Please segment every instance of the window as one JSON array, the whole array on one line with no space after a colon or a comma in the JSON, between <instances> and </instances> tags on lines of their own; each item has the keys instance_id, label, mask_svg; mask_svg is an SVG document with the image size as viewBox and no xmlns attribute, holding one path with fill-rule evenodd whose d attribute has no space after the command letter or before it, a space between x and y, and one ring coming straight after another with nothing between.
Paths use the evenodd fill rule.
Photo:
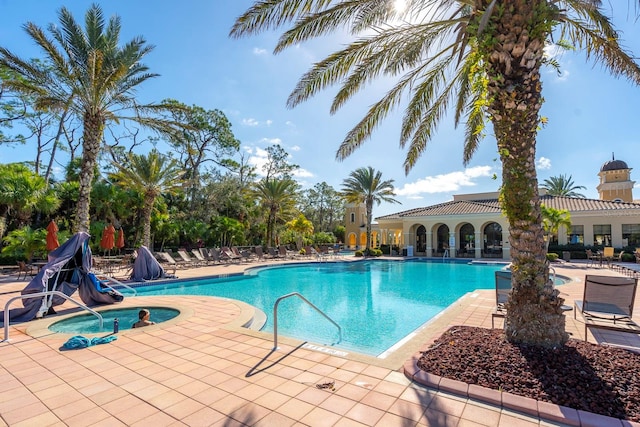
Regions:
<instances>
[{"instance_id":1,"label":"window","mask_svg":"<svg viewBox=\"0 0 640 427\"><path fill-rule=\"evenodd\" d=\"M569 244L584 244L584 226L582 225L572 225L570 231L570 232L567 237L567 240Z\"/></svg>"},{"instance_id":2,"label":"window","mask_svg":"<svg viewBox=\"0 0 640 427\"><path fill-rule=\"evenodd\" d=\"M633 246L640 247L640 224L622 224L622 234L623 242L623 246Z\"/></svg>"},{"instance_id":3,"label":"window","mask_svg":"<svg viewBox=\"0 0 640 427\"><path fill-rule=\"evenodd\" d=\"M593 225L594 240L594 244L602 246L611 246L611 225Z\"/></svg>"},{"instance_id":4,"label":"window","mask_svg":"<svg viewBox=\"0 0 640 427\"><path fill-rule=\"evenodd\" d=\"M350 221L351 223L355 223L355 213L352 212L350 215Z\"/></svg>"}]
</instances>

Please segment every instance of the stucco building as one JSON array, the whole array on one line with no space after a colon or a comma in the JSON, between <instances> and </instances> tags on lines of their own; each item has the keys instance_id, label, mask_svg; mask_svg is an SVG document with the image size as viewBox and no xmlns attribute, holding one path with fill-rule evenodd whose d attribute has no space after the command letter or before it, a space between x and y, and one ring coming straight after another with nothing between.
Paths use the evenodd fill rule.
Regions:
<instances>
[{"instance_id":1,"label":"stucco building","mask_svg":"<svg viewBox=\"0 0 640 427\"><path fill-rule=\"evenodd\" d=\"M508 223L501 210L497 192L455 195L451 201L431 206L404 211L376 218L373 234L374 247L380 244L397 245L400 251L419 256L436 257L448 255L453 257L510 259L510 250L508 240ZM557 244L579 243L588 246L640 247L640 203L633 201L633 186L628 165L623 161L614 159L603 164L600 170L599 199L587 199L546 195L544 190L540 191L542 205L557 209L565 209L570 212L572 225L570 229L561 228L557 237ZM364 206L347 206L346 223L346 245L352 248L365 246L366 238Z\"/></svg>"}]
</instances>

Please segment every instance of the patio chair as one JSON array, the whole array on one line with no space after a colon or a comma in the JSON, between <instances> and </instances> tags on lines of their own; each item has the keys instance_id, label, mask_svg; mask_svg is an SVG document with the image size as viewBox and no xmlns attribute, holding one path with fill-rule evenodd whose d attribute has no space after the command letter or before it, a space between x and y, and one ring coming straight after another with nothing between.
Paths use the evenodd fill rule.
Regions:
<instances>
[{"instance_id":1,"label":"patio chair","mask_svg":"<svg viewBox=\"0 0 640 427\"><path fill-rule=\"evenodd\" d=\"M262 246L258 246L260 245L254 247L254 251L256 256L259 261L263 261L267 259L267 258L264 253L263 250Z\"/></svg>"},{"instance_id":2,"label":"patio chair","mask_svg":"<svg viewBox=\"0 0 640 427\"><path fill-rule=\"evenodd\" d=\"M494 319L497 317L504 318L506 315L506 310L505 305L508 300L512 287L511 279L512 275L510 270L499 270L495 272L496 306L492 315L492 328L494 328Z\"/></svg>"},{"instance_id":3,"label":"patio chair","mask_svg":"<svg viewBox=\"0 0 640 427\"><path fill-rule=\"evenodd\" d=\"M21 276L24 272L24 277L23 275L22 279L26 280L27 276L32 276L34 275L33 270L33 266L29 264L28 264L24 261L17 261L18 269L18 280L21 280Z\"/></svg>"},{"instance_id":4,"label":"patio chair","mask_svg":"<svg viewBox=\"0 0 640 427\"><path fill-rule=\"evenodd\" d=\"M607 262L607 265L610 266L612 261L613 261L614 255L614 248L612 247L604 247L603 251L602 256L603 261Z\"/></svg>"},{"instance_id":5,"label":"patio chair","mask_svg":"<svg viewBox=\"0 0 640 427\"><path fill-rule=\"evenodd\" d=\"M201 249L193 249L195 250L191 250L191 253L194 257L196 261L193 261L198 265L203 266L208 264L207 260L202 254L200 250Z\"/></svg>"},{"instance_id":6,"label":"patio chair","mask_svg":"<svg viewBox=\"0 0 640 427\"><path fill-rule=\"evenodd\" d=\"M600 263L601 259L601 258L599 254L594 254L592 250L587 248L586 252L587 258L587 268L591 266L591 267L595 266L596 262Z\"/></svg>"},{"instance_id":7,"label":"patio chair","mask_svg":"<svg viewBox=\"0 0 640 427\"><path fill-rule=\"evenodd\" d=\"M276 249L272 247L269 247L268 250L269 255L271 259L281 258L279 251L276 251Z\"/></svg>"},{"instance_id":8,"label":"patio chair","mask_svg":"<svg viewBox=\"0 0 640 427\"><path fill-rule=\"evenodd\" d=\"M621 277L586 275L585 280L583 299L574 301L574 319L579 313L585 325L585 342L587 338L587 331L588 327L640 334L640 326L632 320L634 301L637 285L637 278Z\"/></svg>"}]
</instances>

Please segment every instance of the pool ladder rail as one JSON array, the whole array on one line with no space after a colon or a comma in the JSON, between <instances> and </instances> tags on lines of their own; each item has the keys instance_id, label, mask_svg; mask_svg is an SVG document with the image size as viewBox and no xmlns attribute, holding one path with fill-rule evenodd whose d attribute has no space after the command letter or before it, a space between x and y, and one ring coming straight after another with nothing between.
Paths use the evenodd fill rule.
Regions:
<instances>
[{"instance_id":1,"label":"pool ladder rail","mask_svg":"<svg viewBox=\"0 0 640 427\"><path fill-rule=\"evenodd\" d=\"M9 325L10 321L9 316L9 307L11 303L17 300L51 296L59 296L75 304L84 310L88 311L99 319L99 325L102 330L103 320L102 315L65 294L59 291L48 291L44 292L33 293L16 296L8 300L4 308L4 337L3 342L9 342Z\"/></svg>"},{"instance_id":2,"label":"pool ladder rail","mask_svg":"<svg viewBox=\"0 0 640 427\"><path fill-rule=\"evenodd\" d=\"M282 296L278 298L274 304L274 343L273 350L278 350L278 307L279 303L283 300L291 297L296 296L300 298L324 317L330 322L338 328L339 338L338 343L342 341L342 328L337 323L321 310L298 292L294 292Z\"/></svg>"}]
</instances>

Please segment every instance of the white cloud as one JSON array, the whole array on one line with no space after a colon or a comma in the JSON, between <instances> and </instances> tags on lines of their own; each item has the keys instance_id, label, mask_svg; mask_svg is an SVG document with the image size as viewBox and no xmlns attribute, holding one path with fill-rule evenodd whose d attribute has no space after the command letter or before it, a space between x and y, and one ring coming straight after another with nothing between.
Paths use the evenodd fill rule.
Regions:
<instances>
[{"instance_id":1,"label":"white cloud","mask_svg":"<svg viewBox=\"0 0 640 427\"><path fill-rule=\"evenodd\" d=\"M293 172L293 176L297 178L309 178L314 177L313 173L303 168L300 168Z\"/></svg>"},{"instance_id":2,"label":"white cloud","mask_svg":"<svg viewBox=\"0 0 640 427\"><path fill-rule=\"evenodd\" d=\"M440 175L426 177L415 182L406 184L400 189L396 190L396 194L410 198L418 198L421 194L448 193L457 191L462 187L476 186L475 179L479 178L492 176L492 168L489 166L475 166L477 167L468 168L463 171L458 171Z\"/></svg>"},{"instance_id":3,"label":"white cloud","mask_svg":"<svg viewBox=\"0 0 640 427\"><path fill-rule=\"evenodd\" d=\"M273 121L269 119L265 121L265 124L268 126L272 126L270 125L274 122Z\"/></svg>"},{"instance_id":4,"label":"white cloud","mask_svg":"<svg viewBox=\"0 0 640 427\"><path fill-rule=\"evenodd\" d=\"M291 121L287 121L284 123L288 126L292 127L296 127L294 123Z\"/></svg>"},{"instance_id":5,"label":"white cloud","mask_svg":"<svg viewBox=\"0 0 640 427\"><path fill-rule=\"evenodd\" d=\"M551 169L551 160L547 158L543 157L540 157L536 162L536 168L539 170L547 170Z\"/></svg>"},{"instance_id":6,"label":"white cloud","mask_svg":"<svg viewBox=\"0 0 640 427\"><path fill-rule=\"evenodd\" d=\"M260 125L258 124L260 123L256 120L252 118L248 118L246 119L242 119L242 124L245 126L250 126L252 127Z\"/></svg>"},{"instance_id":7,"label":"white cloud","mask_svg":"<svg viewBox=\"0 0 640 427\"><path fill-rule=\"evenodd\" d=\"M279 138L263 138L259 141L262 143L271 144L276 144L280 145L282 144L282 140Z\"/></svg>"},{"instance_id":8,"label":"white cloud","mask_svg":"<svg viewBox=\"0 0 640 427\"><path fill-rule=\"evenodd\" d=\"M265 55L268 53L266 49L262 48L254 47L253 50L253 54L256 55Z\"/></svg>"},{"instance_id":9,"label":"white cloud","mask_svg":"<svg viewBox=\"0 0 640 427\"><path fill-rule=\"evenodd\" d=\"M289 149L295 152L300 151L301 149L301 147L297 145L293 145L295 146L291 146Z\"/></svg>"}]
</instances>

